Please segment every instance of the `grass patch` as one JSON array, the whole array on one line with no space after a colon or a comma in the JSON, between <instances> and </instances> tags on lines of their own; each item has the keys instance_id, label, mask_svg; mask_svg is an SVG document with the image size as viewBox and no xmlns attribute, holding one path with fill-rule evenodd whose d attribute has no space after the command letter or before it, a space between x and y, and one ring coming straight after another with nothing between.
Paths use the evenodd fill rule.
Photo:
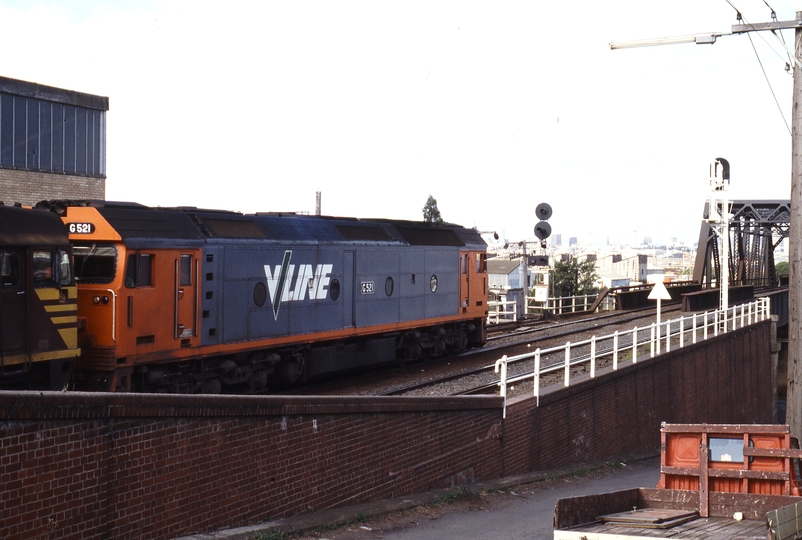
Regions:
<instances>
[{"instance_id":1,"label":"grass patch","mask_svg":"<svg viewBox=\"0 0 802 540\"><path fill-rule=\"evenodd\" d=\"M454 502L461 498L466 496L470 494L470 490L465 487L461 487L453 491L449 491L438 497L436 500L429 503L425 506L431 507L435 507L440 505L449 504Z\"/></svg>"},{"instance_id":2,"label":"grass patch","mask_svg":"<svg viewBox=\"0 0 802 540\"><path fill-rule=\"evenodd\" d=\"M265 534L257 532L250 536L250 540L283 540L289 537L288 535L282 531L278 530Z\"/></svg>"}]
</instances>

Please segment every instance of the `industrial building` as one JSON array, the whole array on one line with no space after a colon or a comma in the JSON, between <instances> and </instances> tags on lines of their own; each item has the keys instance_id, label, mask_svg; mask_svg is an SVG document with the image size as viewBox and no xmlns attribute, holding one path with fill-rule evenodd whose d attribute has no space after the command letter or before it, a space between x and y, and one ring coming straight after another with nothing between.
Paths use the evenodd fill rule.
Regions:
<instances>
[{"instance_id":1,"label":"industrial building","mask_svg":"<svg viewBox=\"0 0 802 540\"><path fill-rule=\"evenodd\" d=\"M109 98L0 76L0 200L7 204L32 205L42 200L63 199L105 199L106 163L106 113L109 109Z\"/></svg>"}]
</instances>

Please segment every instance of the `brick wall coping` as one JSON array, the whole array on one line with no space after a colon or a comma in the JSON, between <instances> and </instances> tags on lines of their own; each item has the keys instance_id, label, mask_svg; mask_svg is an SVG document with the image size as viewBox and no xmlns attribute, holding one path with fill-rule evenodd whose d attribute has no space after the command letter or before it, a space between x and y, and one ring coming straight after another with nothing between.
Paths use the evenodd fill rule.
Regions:
<instances>
[{"instance_id":1,"label":"brick wall coping","mask_svg":"<svg viewBox=\"0 0 802 540\"><path fill-rule=\"evenodd\" d=\"M194 417L270 417L292 415L374 413L396 413L497 409L501 414L504 398L496 396L414 397L332 396L239 396L217 395L131 394L62 392L0 391L0 420L80 419Z\"/></svg>"}]
</instances>

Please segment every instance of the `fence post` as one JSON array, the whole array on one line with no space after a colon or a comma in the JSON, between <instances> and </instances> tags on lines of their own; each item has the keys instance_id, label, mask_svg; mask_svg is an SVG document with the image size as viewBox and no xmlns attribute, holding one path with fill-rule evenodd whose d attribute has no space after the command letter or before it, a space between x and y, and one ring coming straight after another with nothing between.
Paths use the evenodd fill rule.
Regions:
<instances>
[{"instance_id":1,"label":"fence post","mask_svg":"<svg viewBox=\"0 0 802 540\"><path fill-rule=\"evenodd\" d=\"M704 328L703 335L703 339L707 341L708 335L708 322L707 317L708 319L708 313L707 310L704 314L704 319L703 330Z\"/></svg>"},{"instance_id":2,"label":"fence post","mask_svg":"<svg viewBox=\"0 0 802 540\"><path fill-rule=\"evenodd\" d=\"M590 377L595 379L595 367L596 345L596 337L595 335L591 337L591 342L590 363L591 361L590 370Z\"/></svg>"},{"instance_id":3,"label":"fence post","mask_svg":"<svg viewBox=\"0 0 802 540\"><path fill-rule=\"evenodd\" d=\"M503 418L506 418L506 396L507 374L507 357L505 354L501 359L497 360L495 364L495 372L499 374L499 369L501 370L499 383L500 389L500 395L504 398L503 411Z\"/></svg>"},{"instance_id":4,"label":"fence post","mask_svg":"<svg viewBox=\"0 0 802 540\"><path fill-rule=\"evenodd\" d=\"M638 337L638 328L637 326L633 328L632 347L632 362L633 364L637 363L637 359Z\"/></svg>"},{"instance_id":5,"label":"fence post","mask_svg":"<svg viewBox=\"0 0 802 540\"><path fill-rule=\"evenodd\" d=\"M540 348L537 348L535 352L534 363L534 397L536 397L536 406L539 406L539 398L540 392L539 393L540 370L541 359L540 356Z\"/></svg>"},{"instance_id":6,"label":"fence post","mask_svg":"<svg viewBox=\"0 0 802 540\"><path fill-rule=\"evenodd\" d=\"M681 316L679 323L680 325L680 345L679 343L680 348L684 348L684 316Z\"/></svg>"},{"instance_id":7,"label":"fence post","mask_svg":"<svg viewBox=\"0 0 802 540\"><path fill-rule=\"evenodd\" d=\"M565 367L564 386L567 387L569 386L570 372L570 342L567 341L565 351Z\"/></svg>"},{"instance_id":8,"label":"fence post","mask_svg":"<svg viewBox=\"0 0 802 540\"><path fill-rule=\"evenodd\" d=\"M696 344L697 340L697 315L695 312L692 317L692 343Z\"/></svg>"},{"instance_id":9,"label":"fence post","mask_svg":"<svg viewBox=\"0 0 802 540\"><path fill-rule=\"evenodd\" d=\"M616 330L613 335L613 369L616 370L618 369L618 331Z\"/></svg>"},{"instance_id":10,"label":"fence post","mask_svg":"<svg viewBox=\"0 0 802 540\"><path fill-rule=\"evenodd\" d=\"M650 340L651 351L650 356L653 357L655 356L655 329L656 323L652 323L650 327L651 331Z\"/></svg>"},{"instance_id":11,"label":"fence post","mask_svg":"<svg viewBox=\"0 0 802 540\"><path fill-rule=\"evenodd\" d=\"M666 343L665 348L666 352L670 352L670 348L671 326L671 319L668 319L666 323Z\"/></svg>"}]
</instances>

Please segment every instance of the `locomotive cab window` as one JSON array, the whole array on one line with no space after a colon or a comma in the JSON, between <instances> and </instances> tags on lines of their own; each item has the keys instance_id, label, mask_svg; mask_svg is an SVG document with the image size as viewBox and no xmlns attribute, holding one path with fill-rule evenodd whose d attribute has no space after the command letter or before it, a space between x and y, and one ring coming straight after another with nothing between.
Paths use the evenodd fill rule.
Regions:
<instances>
[{"instance_id":1,"label":"locomotive cab window","mask_svg":"<svg viewBox=\"0 0 802 540\"><path fill-rule=\"evenodd\" d=\"M20 261L19 254L15 252L2 252L0 255L0 275L3 287L18 287L20 284Z\"/></svg>"},{"instance_id":2,"label":"locomotive cab window","mask_svg":"<svg viewBox=\"0 0 802 540\"><path fill-rule=\"evenodd\" d=\"M66 251L62 250L58 252L58 258L57 262L58 268L58 282L60 286L67 286L71 284L72 280L70 254Z\"/></svg>"},{"instance_id":3,"label":"locomotive cab window","mask_svg":"<svg viewBox=\"0 0 802 540\"><path fill-rule=\"evenodd\" d=\"M125 278L125 287L130 288L152 286L152 272L153 254L129 254L127 260Z\"/></svg>"},{"instance_id":4,"label":"locomotive cab window","mask_svg":"<svg viewBox=\"0 0 802 540\"><path fill-rule=\"evenodd\" d=\"M54 253L49 251L33 251L33 283L35 288L54 287L56 284L56 276L54 271L55 265L55 260Z\"/></svg>"},{"instance_id":5,"label":"locomotive cab window","mask_svg":"<svg viewBox=\"0 0 802 540\"><path fill-rule=\"evenodd\" d=\"M73 246L75 281L82 283L91 283L102 284L111 283L116 276L117 256L116 247L112 244L89 243L79 244Z\"/></svg>"}]
</instances>

